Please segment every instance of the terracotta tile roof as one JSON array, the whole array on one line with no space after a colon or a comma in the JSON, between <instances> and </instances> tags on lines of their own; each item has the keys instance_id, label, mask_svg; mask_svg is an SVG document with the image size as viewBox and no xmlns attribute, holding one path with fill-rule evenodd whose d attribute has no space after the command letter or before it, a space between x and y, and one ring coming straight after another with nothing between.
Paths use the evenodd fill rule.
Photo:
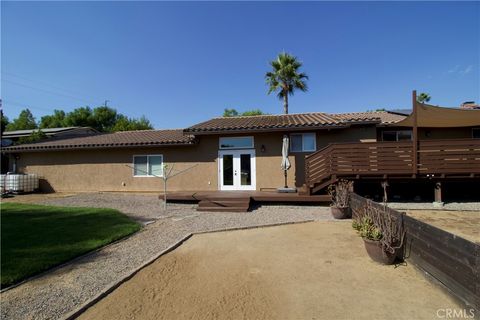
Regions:
<instances>
[{"instance_id":1,"label":"terracotta tile roof","mask_svg":"<svg viewBox=\"0 0 480 320\"><path fill-rule=\"evenodd\" d=\"M10 152L21 151L51 150L64 149L79 149L98 148L121 147L163 146L164 145L176 145L195 144L193 135L184 134L180 128L175 130L153 130L131 131L118 132L114 133L100 134L72 138L58 139L51 139L29 144L24 144L3 148L2 151Z\"/></svg>"},{"instance_id":2,"label":"terracotta tile roof","mask_svg":"<svg viewBox=\"0 0 480 320\"><path fill-rule=\"evenodd\" d=\"M398 113L383 111L375 111L373 112L357 112L353 113L333 114L333 116L341 121L353 122L357 122L374 121L379 119L381 124L390 124L398 122L406 118L406 116Z\"/></svg>"},{"instance_id":3,"label":"terracotta tile roof","mask_svg":"<svg viewBox=\"0 0 480 320\"><path fill-rule=\"evenodd\" d=\"M305 113L299 114L277 115L243 116L237 117L222 117L214 118L187 128L184 131L192 134L217 132L261 131L269 131L277 129L287 130L294 129L340 127L346 127L353 123L393 123L404 119L404 116L383 111L377 112L365 112L338 114L316 113Z\"/></svg>"}]
</instances>

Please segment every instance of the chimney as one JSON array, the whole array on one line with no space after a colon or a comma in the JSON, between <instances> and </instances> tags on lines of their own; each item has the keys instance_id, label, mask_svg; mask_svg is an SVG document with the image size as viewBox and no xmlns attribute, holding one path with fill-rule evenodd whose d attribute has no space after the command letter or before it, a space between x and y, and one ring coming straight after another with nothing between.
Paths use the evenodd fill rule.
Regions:
<instances>
[{"instance_id":1,"label":"chimney","mask_svg":"<svg viewBox=\"0 0 480 320\"><path fill-rule=\"evenodd\" d=\"M461 109L480 109L480 105L476 104L475 101L465 101L467 102L463 102L460 106Z\"/></svg>"}]
</instances>

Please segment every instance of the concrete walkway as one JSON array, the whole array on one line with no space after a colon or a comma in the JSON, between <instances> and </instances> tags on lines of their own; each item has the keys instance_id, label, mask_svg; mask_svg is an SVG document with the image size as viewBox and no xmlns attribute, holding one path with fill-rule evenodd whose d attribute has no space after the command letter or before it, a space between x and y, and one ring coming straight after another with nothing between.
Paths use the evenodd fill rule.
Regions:
<instances>
[{"instance_id":1,"label":"concrete walkway","mask_svg":"<svg viewBox=\"0 0 480 320\"><path fill-rule=\"evenodd\" d=\"M158 219L133 236L75 260L68 264L24 283L1 294L1 319L55 319L62 318L74 311L128 275L148 261L159 255L163 251L193 233L251 227L315 220L332 220L328 207L266 206L255 211L247 213L199 213L191 209L185 209L182 213Z\"/></svg>"}]
</instances>

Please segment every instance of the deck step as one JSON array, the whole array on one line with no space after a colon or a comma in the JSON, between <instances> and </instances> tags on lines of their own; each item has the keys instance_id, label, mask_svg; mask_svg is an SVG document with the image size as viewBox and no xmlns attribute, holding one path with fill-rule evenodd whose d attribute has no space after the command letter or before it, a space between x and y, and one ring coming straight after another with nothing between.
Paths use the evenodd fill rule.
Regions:
<instances>
[{"instance_id":1,"label":"deck step","mask_svg":"<svg viewBox=\"0 0 480 320\"><path fill-rule=\"evenodd\" d=\"M248 212L248 208L240 207L197 207L196 211L205 212Z\"/></svg>"},{"instance_id":2,"label":"deck step","mask_svg":"<svg viewBox=\"0 0 480 320\"><path fill-rule=\"evenodd\" d=\"M208 199L203 199L198 203L197 211L212 211L235 212L245 212L249 210L250 204L250 197L244 197L240 198L219 198L213 199L207 198Z\"/></svg>"},{"instance_id":3,"label":"deck step","mask_svg":"<svg viewBox=\"0 0 480 320\"><path fill-rule=\"evenodd\" d=\"M248 208L250 204L249 202L237 202L239 201L231 202L217 202L219 201L214 202L202 200L202 201L199 202L198 206L201 207L227 207L225 208L232 207L244 207Z\"/></svg>"}]
</instances>

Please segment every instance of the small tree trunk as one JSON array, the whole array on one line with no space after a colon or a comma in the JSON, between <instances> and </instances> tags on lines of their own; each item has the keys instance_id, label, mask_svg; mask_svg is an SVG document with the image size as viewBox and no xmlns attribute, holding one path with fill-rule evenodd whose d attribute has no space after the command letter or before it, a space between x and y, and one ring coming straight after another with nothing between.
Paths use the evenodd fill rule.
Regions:
<instances>
[{"instance_id":1,"label":"small tree trunk","mask_svg":"<svg viewBox=\"0 0 480 320\"><path fill-rule=\"evenodd\" d=\"M164 179L164 203L163 205L165 211L167 208L167 179L164 178L163 181Z\"/></svg>"},{"instance_id":2,"label":"small tree trunk","mask_svg":"<svg viewBox=\"0 0 480 320\"><path fill-rule=\"evenodd\" d=\"M286 91L284 95L284 114L288 114L288 92L289 91L285 90Z\"/></svg>"}]
</instances>

